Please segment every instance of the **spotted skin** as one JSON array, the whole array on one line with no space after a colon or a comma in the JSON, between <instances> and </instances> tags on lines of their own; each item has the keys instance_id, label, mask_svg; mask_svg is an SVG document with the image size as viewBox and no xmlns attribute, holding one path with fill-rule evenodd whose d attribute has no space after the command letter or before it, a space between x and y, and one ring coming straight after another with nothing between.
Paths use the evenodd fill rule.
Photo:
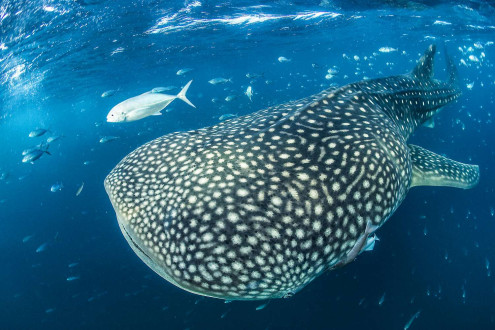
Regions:
<instances>
[{"instance_id":1,"label":"spotted skin","mask_svg":"<svg viewBox=\"0 0 495 330\"><path fill-rule=\"evenodd\" d=\"M414 164L410 147L405 142L415 128L427 120L441 107L457 98L460 94L454 86L431 80L432 61L435 48L430 47L412 74L360 82L337 89L331 89L301 100L279 105L203 129L166 135L143 145L125 157L111 172L105 180L105 187L116 212L121 230L136 254L155 271L170 282L184 289L198 294L225 299L252 300L292 296L321 273L353 258L369 228L375 229L383 224L400 205L412 183Z\"/></svg>"}]
</instances>

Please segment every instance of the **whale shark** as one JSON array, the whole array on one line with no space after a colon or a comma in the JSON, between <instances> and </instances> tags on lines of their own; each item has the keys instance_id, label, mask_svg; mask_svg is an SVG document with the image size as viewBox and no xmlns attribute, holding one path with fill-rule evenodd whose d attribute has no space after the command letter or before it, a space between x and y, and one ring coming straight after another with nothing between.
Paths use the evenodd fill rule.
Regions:
<instances>
[{"instance_id":1,"label":"whale shark","mask_svg":"<svg viewBox=\"0 0 495 330\"><path fill-rule=\"evenodd\" d=\"M445 186L467 189L475 186L479 180L479 166L460 163L407 142L412 133L421 125L428 125L440 110L460 97L456 70L452 61L447 56L448 80L440 81L433 78L433 63L436 47L430 45L411 73L356 82L337 88L331 88L306 98L271 107L206 128L168 134L144 144L123 158L107 176L104 185L116 214L121 231L133 250L151 269L174 285L196 294L228 300L253 300L291 297L322 273L346 265L374 244L374 233L388 220L404 199L410 189L417 186Z\"/></svg>"}]
</instances>

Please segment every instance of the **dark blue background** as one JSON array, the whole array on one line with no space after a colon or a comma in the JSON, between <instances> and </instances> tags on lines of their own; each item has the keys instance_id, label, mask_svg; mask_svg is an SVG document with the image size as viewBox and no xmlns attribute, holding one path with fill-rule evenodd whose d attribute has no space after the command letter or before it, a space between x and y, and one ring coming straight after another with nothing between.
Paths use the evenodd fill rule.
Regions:
<instances>
[{"instance_id":1,"label":"dark blue background","mask_svg":"<svg viewBox=\"0 0 495 330\"><path fill-rule=\"evenodd\" d=\"M495 22L494 8L487 1L438 2L373 1L281 2L215 1L96 1L8 1L0 3L0 174L0 246L0 329L27 328L65 329L69 328L252 329L402 329L413 314L422 310L410 329L493 329L495 322L495 277L486 268L486 260L495 266L495 205L494 180L495 139L493 117L494 90ZM421 187L412 189L401 207L378 233L380 239L373 252L364 254L344 268L323 275L292 298L271 301L265 309L256 310L263 302L225 302L184 292L159 277L141 262L122 237L112 207L103 188L103 179L122 157L143 143L173 131L193 129L217 123L220 114L245 114L279 103L313 94L333 84L341 85L362 79L407 73L430 43L437 43L440 53L436 60L437 77L444 78L443 44L449 50L460 70L463 94L458 103L446 107L437 117L435 129L420 128L410 141L463 162L480 164L481 180L477 187L468 191L449 188ZM164 115L126 124L107 124L104 117L116 103L157 86L182 86L190 79L194 80L188 93L197 110L175 100ZM43 141L47 136L31 139L28 132L39 127L50 128L52 134L65 136L50 146L51 156L44 156L33 165L22 163L21 151ZM232 78L232 84L212 86L207 81L216 77ZM324 79L327 69L335 66L339 72L332 80ZM101 136L120 136L117 140L106 144L98 143ZM249 84L255 92L252 103L243 93ZM119 91L112 97L100 98L101 93L112 88ZM65 188L52 194L50 186L61 181ZM184 67L195 69L184 76L176 76L176 71ZM377 50L385 46L399 49L395 52L382 53ZM252 81L244 76L247 72L264 75ZM80 197L74 195L81 182L86 182ZM49 243L45 252L34 252L42 243ZM279 55L292 59L286 64L277 62ZM231 102L222 101L227 95L239 95ZM468 60L471 54L479 57L479 63ZM68 276L80 276L79 280L67 282ZM24 244L23 237L35 235ZM384 304L377 303L385 292ZM111 54L121 46L124 51ZM475 82L471 91L466 85Z\"/></svg>"}]
</instances>

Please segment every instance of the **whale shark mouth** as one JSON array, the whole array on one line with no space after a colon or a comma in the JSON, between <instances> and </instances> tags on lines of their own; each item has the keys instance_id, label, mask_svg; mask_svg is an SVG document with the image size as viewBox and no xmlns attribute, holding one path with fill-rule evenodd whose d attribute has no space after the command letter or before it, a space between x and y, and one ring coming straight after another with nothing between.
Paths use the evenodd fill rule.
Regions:
<instances>
[{"instance_id":1,"label":"whale shark mouth","mask_svg":"<svg viewBox=\"0 0 495 330\"><path fill-rule=\"evenodd\" d=\"M152 261L152 258L136 243L125 227L126 226L121 225L122 230L127 241L132 244L131 247L135 247L134 248L139 250L142 254ZM120 224L120 221L119 222Z\"/></svg>"}]
</instances>

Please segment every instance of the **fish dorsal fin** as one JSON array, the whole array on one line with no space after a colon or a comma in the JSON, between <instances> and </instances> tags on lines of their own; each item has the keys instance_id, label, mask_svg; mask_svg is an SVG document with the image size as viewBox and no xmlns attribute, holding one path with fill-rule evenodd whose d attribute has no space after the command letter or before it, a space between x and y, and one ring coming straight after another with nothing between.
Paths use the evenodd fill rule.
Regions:
<instances>
[{"instance_id":1,"label":"fish dorsal fin","mask_svg":"<svg viewBox=\"0 0 495 330\"><path fill-rule=\"evenodd\" d=\"M411 74L416 78L420 80L431 80L433 76L433 61L436 50L436 46L431 44L420 59L418 63Z\"/></svg>"},{"instance_id":2,"label":"fish dorsal fin","mask_svg":"<svg viewBox=\"0 0 495 330\"><path fill-rule=\"evenodd\" d=\"M436 154L419 146L412 145L408 145L410 152L412 163L412 178L411 187L418 186L444 186L468 189L474 187L479 181L479 167L475 165L464 164Z\"/></svg>"}]
</instances>

